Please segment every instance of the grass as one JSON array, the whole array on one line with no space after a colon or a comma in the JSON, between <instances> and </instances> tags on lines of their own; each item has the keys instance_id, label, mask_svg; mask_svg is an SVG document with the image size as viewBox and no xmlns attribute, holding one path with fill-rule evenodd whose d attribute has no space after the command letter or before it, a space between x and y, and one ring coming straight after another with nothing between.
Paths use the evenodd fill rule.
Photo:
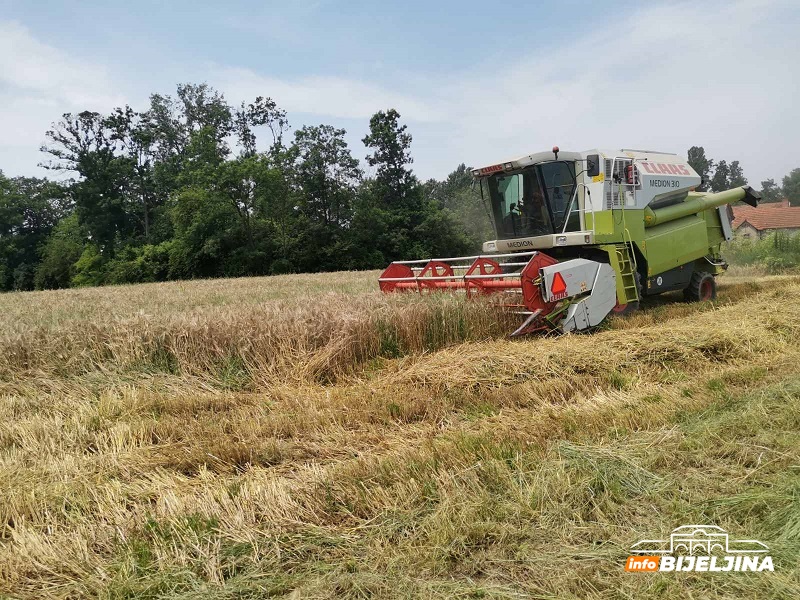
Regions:
<instances>
[{"instance_id":1,"label":"grass","mask_svg":"<svg viewBox=\"0 0 800 600\"><path fill-rule=\"evenodd\" d=\"M754 240L737 237L726 247L725 254L732 264L741 268L758 269L764 272L772 274L795 272L800 264L800 234L777 230L770 233L759 239Z\"/></svg>"},{"instance_id":2,"label":"grass","mask_svg":"<svg viewBox=\"0 0 800 600\"><path fill-rule=\"evenodd\" d=\"M800 454L800 349L800 281L795 277L732 280L722 285L715 304L652 303L630 318L612 320L602 332L508 342L491 306L445 298L384 297L371 291L363 274L335 274L327 284L325 276L284 277L0 295L0 485L0 592L16 598L517 597L797 597L800 592ZM691 522L708 522L769 544L777 567L773 574L653 576L623 572L629 545Z\"/></svg>"}]
</instances>

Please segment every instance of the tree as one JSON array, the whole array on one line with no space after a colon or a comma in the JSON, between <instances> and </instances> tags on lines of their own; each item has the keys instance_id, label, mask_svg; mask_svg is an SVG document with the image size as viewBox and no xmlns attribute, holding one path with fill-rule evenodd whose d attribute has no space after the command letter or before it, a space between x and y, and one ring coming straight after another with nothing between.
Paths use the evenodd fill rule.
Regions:
<instances>
[{"instance_id":1,"label":"tree","mask_svg":"<svg viewBox=\"0 0 800 600\"><path fill-rule=\"evenodd\" d=\"M415 231L416 236L422 241L424 249L423 253L429 257L455 256L462 255L475 249L475 246L480 244L466 232L461 222L449 209L443 208L433 199L426 201L425 219Z\"/></svg>"},{"instance_id":2,"label":"tree","mask_svg":"<svg viewBox=\"0 0 800 600\"><path fill-rule=\"evenodd\" d=\"M698 174L702 179L701 185L696 189L699 191L706 191L711 180L711 174L715 165L714 161L706 157L704 147L692 146L688 152L688 163Z\"/></svg>"},{"instance_id":3,"label":"tree","mask_svg":"<svg viewBox=\"0 0 800 600\"><path fill-rule=\"evenodd\" d=\"M41 247L57 223L69 211L69 202L64 188L59 184L43 179L22 177L7 179L0 173L0 290L29 290L34 288L34 278L36 266L41 261Z\"/></svg>"},{"instance_id":4,"label":"tree","mask_svg":"<svg viewBox=\"0 0 800 600\"><path fill-rule=\"evenodd\" d=\"M165 204L168 197L183 186L196 184L199 179L211 180L214 167L230 156L231 152L228 142L232 134L238 138L245 154L255 153L255 136L251 127L266 124L268 118L274 118L285 125L285 114L278 110L270 99L258 98L255 102L236 111L228 104L223 95L206 84L182 84L177 86L177 99L167 95L153 94L150 98L150 107L141 116L141 128L146 134L150 142L151 159L153 164L153 183L155 202L159 205Z\"/></svg>"},{"instance_id":5,"label":"tree","mask_svg":"<svg viewBox=\"0 0 800 600\"><path fill-rule=\"evenodd\" d=\"M394 109L375 113L370 120L370 133L361 140L372 151L366 158L369 165L377 168L374 181L364 187L359 204L361 213L356 221L357 228L355 234L359 244L374 248L382 254L384 262L420 255L421 250L412 233L423 221L423 197L416 179L408 166L412 161L410 154L411 135L406 131L407 127L399 124L400 114ZM361 219L368 214L369 219Z\"/></svg>"},{"instance_id":6,"label":"tree","mask_svg":"<svg viewBox=\"0 0 800 600\"><path fill-rule=\"evenodd\" d=\"M256 154L256 137L253 131L253 127L267 126L272 134L272 142L271 151L282 147L283 135L288 128L288 122L285 111L279 109L272 99L259 96L253 103L247 105L243 102L240 108L235 112L234 121L234 129L239 141L244 156L252 156Z\"/></svg>"},{"instance_id":7,"label":"tree","mask_svg":"<svg viewBox=\"0 0 800 600\"><path fill-rule=\"evenodd\" d=\"M172 97L153 94L150 98L150 106L142 115L143 128L148 132L152 140L150 149L152 154L154 193L156 197L163 202L178 186L177 180L182 168L183 153L188 142L189 135L181 119L179 105Z\"/></svg>"},{"instance_id":8,"label":"tree","mask_svg":"<svg viewBox=\"0 0 800 600\"><path fill-rule=\"evenodd\" d=\"M76 212L60 220L42 248L42 258L36 269L35 276L35 289L53 289L69 287L76 272L76 264L81 257L87 244L86 233L79 223Z\"/></svg>"},{"instance_id":9,"label":"tree","mask_svg":"<svg viewBox=\"0 0 800 600\"><path fill-rule=\"evenodd\" d=\"M738 161L733 161L730 166L727 185L727 189L745 186L748 182Z\"/></svg>"},{"instance_id":10,"label":"tree","mask_svg":"<svg viewBox=\"0 0 800 600\"><path fill-rule=\"evenodd\" d=\"M327 227L332 225L343 226L350 221L352 199L362 176L358 161L352 155L344 138L345 130L326 125L313 127L304 127L295 132L295 139L292 150L296 160L294 167L297 185L302 191L302 210L311 220Z\"/></svg>"},{"instance_id":11,"label":"tree","mask_svg":"<svg viewBox=\"0 0 800 600\"><path fill-rule=\"evenodd\" d=\"M411 135L399 123L400 114L395 110L377 112L370 120L370 134L363 139L364 144L373 151L367 157L369 165L377 167L375 179L364 186L354 224L355 234L360 244L376 249L389 261L404 258L421 258L435 254L458 254L470 248L469 238L450 212L443 209L440 203L425 199L425 190L408 167L412 161L410 154ZM368 260L375 260L378 256L371 252Z\"/></svg>"},{"instance_id":12,"label":"tree","mask_svg":"<svg viewBox=\"0 0 800 600\"><path fill-rule=\"evenodd\" d=\"M782 190L783 194L789 201L792 206L800 206L800 168L796 168L783 178L782 183Z\"/></svg>"},{"instance_id":13,"label":"tree","mask_svg":"<svg viewBox=\"0 0 800 600\"><path fill-rule=\"evenodd\" d=\"M211 277L221 275L225 256L227 232L235 223L236 218L232 208L225 202L201 187L186 187L177 193L172 201L171 215L175 231L174 239L175 243L170 261L170 276L177 278Z\"/></svg>"},{"instance_id":14,"label":"tree","mask_svg":"<svg viewBox=\"0 0 800 600\"><path fill-rule=\"evenodd\" d=\"M140 204L141 223L145 242L150 242L150 230L151 212L154 206L162 203L156 194L153 177L153 160L152 147L154 143L154 133L142 116L132 110L128 105L123 108L116 108L104 121L104 126L110 131L109 140L116 142L118 151L129 163L133 175L128 179L125 191L131 204ZM136 214L136 208L132 206L131 213Z\"/></svg>"},{"instance_id":15,"label":"tree","mask_svg":"<svg viewBox=\"0 0 800 600\"><path fill-rule=\"evenodd\" d=\"M11 289L14 266L13 256L15 252L13 235L15 224L19 222L18 210L13 199L13 192L10 181L0 172L0 290L6 290Z\"/></svg>"},{"instance_id":16,"label":"tree","mask_svg":"<svg viewBox=\"0 0 800 600\"><path fill-rule=\"evenodd\" d=\"M225 100L223 95L204 83L202 84L178 84L177 93L182 121L178 125L182 131L185 140L193 133L204 129L213 133L216 144L222 148L228 148L225 138L233 132L234 128L232 109Z\"/></svg>"},{"instance_id":17,"label":"tree","mask_svg":"<svg viewBox=\"0 0 800 600\"><path fill-rule=\"evenodd\" d=\"M353 251L346 237L352 221L354 200L362 175L358 160L353 157L345 139L345 130L326 125L304 127L295 132L295 140L288 150L288 155L293 161L291 165L292 185L297 202L298 213L296 217L301 231L296 246L296 266L301 270L333 270L342 268L344 257Z\"/></svg>"},{"instance_id":18,"label":"tree","mask_svg":"<svg viewBox=\"0 0 800 600\"><path fill-rule=\"evenodd\" d=\"M730 188L729 183L731 173L730 168L725 160L721 160L717 165L712 178L709 184L710 191L715 192L720 192Z\"/></svg>"},{"instance_id":19,"label":"tree","mask_svg":"<svg viewBox=\"0 0 800 600\"><path fill-rule=\"evenodd\" d=\"M372 153L366 156L368 164L377 167L376 179L382 188L382 200L385 206L412 208L414 201L412 191L418 182L408 167L413 161L410 155L411 136L407 131L407 125L399 125L400 114L393 108L385 112L381 111L373 115L370 121L370 133L361 140L366 147L372 149Z\"/></svg>"},{"instance_id":20,"label":"tree","mask_svg":"<svg viewBox=\"0 0 800 600\"><path fill-rule=\"evenodd\" d=\"M774 179L769 179L761 182L761 190L762 202L766 203L777 202L781 200L782 196L780 187L775 183Z\"/></svg>"},{"instance_id":21,"label":"tree","mask_svg":"<svg viewBox=\"0 0 800 600\"><path fill-rule=\"evenodd\" d=\"M134 176L134 165L128 157L118 155L114 131L110 129L108 121L98 113L85 111L76 115L64 114L62 120L45 134L50 143L41 149L52 156L53 160L42 165L49 169L77 172L81 179L72 185L70 192L75 202L79 222L86 227L91 238L103 255L113 257L117 245L124 243L135 233L135 217L130 214L126 196Z\"/></svg>"},{"instance_id":22,"label":"tree","mask_svg":"<svg viewBox=\"0 0 800 600\"><path fill-rule=\"evenodd\" d=\"M229 273L233 252L238 249L246 253L252 250L253 240L251 224L254 200L252 196L251 157L227 162L211 128L203 128L191 134L185 153L186 164L179 177L183 185L171 195L170 213L175 239L174 254L171 261L171 274L182 278L222 276Z\"/></svg>"}]
</instances>

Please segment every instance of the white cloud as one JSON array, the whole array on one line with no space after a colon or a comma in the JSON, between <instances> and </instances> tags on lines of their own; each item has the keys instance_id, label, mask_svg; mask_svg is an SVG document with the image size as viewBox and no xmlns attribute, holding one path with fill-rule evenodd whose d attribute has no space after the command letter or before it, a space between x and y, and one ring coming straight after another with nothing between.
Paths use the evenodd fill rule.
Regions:
<instances>
[{"instance_id":1,"label":"white cloud","mask_svg":"<svg viewBox=\"0 0 800 600\"><path fill-rule=\"evenodd\" d=\"M455 130L451 136L429 135L417 128L417 165L425 164L438 176L461 160L477 165L548 148L557 143L563 149L587 149L595 147L636 147L684 153L690 145L704 145L709 155L717 159L740 160L755 186L765 177L779 177L798 165L796 145L800 130L795 108L800 90L800 42L789 24L798 11L791 3L741 2L737 3L675 3L651 5L614 17L614 25L598 24L598 31L581 39L572 27L565 27L563 44L536 55L524 56L497 69L495 64L477 65L465 83L453 83L437 112L450 115Z\"/></svg>"},{"instance_id":2,"label":"white cloud","mask_svg":"<svg viewBox=\"0 0 800 600\"><path fill-rule=\"evenodd\" d=\"M105 69L100 65L82 61L35 39L27 28L15 22L0 22L0 133L0 168L9 175L31 174L42 175L42 171L35 166L44 158L38 150L45 139L44 134L50 124L66 112L88 110L107 111L126 102L124 96L116 92L112 82Z\"/></svg>"},{"instance_id":3,"label":"white cloud","mask_svg":"<svg viewBox=\"0 0 800 600\"><path fill-rule=\"evenodd\" d=\"M15 22L0 22L0 82L4 85L65 103L72 106L82 105L107 106L120 103L121 96L113 92L106 72L101 66L86 63L71 57L62 52L35 39L26 28Z\"/></svg>"}]
</instances>

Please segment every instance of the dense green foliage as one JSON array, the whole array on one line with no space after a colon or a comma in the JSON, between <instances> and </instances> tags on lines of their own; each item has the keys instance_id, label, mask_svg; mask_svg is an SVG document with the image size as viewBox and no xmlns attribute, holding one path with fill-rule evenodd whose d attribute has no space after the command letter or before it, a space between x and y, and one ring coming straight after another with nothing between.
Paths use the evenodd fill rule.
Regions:
<instances>
[{"instance_id":1,"label":"dense green foliage","mask_svg":"<svg viewBox=\"0 0 800 600\"><path fill-rule=\"evenodd\" d=\"M249 104L232 107L220 93L204 85L178 85L176 97L152 95L148 109L138 112L126 106L107 115L91 112L65 115L47 134L48 168L74 174L75 178L62 184L27 178L8 179L0 174L0 291L198 278L384 267L391 260L463 253L476 250L489 226L486 212L476 213L472 205L481 206L463 164L445 183L419 181L411 170L411 137L394 109L374 114L364 143L370 151L367 160L376 175L367 178L345 142L345 131L328 125L301 127L290 136L287 116L271 99L259 97Z\"/></svg>"},{"instance_id":2,"label":"dense green foliage","mask_svg":"<svg viewBox=\"0 0 800 600\"><path fill-rule=\"evenodd\" d=\"M780 273L795 269L800 265L800 234L793 234L782 231L776 231L756 240L737 238L730 242L725 251L725 256L732 264L748 266L757 266L765 268L769 273Z\"/></svg>"},{"instance_id":3,"label":"dense green foliage","mask_svg":"<svg viewBox=\"0 0 800 600\"><path fill-rule=\"evenodd\" d=\"M782 185L783 193L793 206L800 206L800 168L796 168L783 178Z\"/></svg>"},{"instance_id":4,"label":"dense green foliage","mask_svg":"<svg viewBox=\"0 0 800 600\"><path fill-rule=\"evenodd\" d=\"M19 178L7 179L0 171L0 290L33 288L41 258L41 250L51 235L69 213L71 208L66 189L58 184L35 178Z\"/></svg>"}]
</instances>

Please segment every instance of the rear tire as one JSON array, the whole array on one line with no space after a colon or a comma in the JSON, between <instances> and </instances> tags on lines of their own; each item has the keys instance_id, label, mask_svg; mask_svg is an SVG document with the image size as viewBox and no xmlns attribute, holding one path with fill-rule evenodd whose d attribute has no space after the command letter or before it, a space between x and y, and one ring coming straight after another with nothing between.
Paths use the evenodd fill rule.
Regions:
<instances>
[{"instance_id":1,"label":"rear tire","mask_svg":"<svg viewBox=\"0 0 800 600\"><path fill-rule=\"evenodd\" d=\"M710 301L716 299L716 284L714 275L707 272L701 271L693 273L689 284L684 290L684 298L690 302L695 302Z\"/></svg>"}]
</instances>

